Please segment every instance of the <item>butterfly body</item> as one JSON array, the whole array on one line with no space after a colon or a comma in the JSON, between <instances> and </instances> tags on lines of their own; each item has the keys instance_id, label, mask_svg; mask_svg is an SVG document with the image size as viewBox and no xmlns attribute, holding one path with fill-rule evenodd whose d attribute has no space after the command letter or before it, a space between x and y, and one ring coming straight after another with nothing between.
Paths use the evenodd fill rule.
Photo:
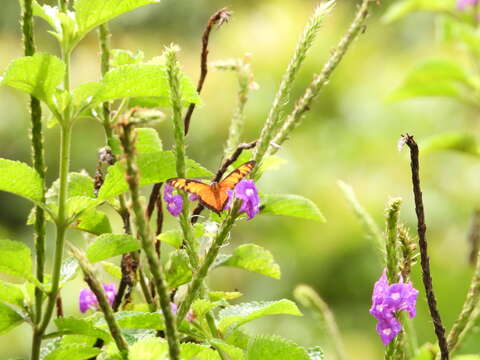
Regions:
<instances>
[{"instance_id":1,"label":"butterfly body","mask_svg":"<svg viewBox=\"0 0 480 360\"><path fill-rule=\"evenodd\" d=\"M219 182L214 182L207 184L197 180L181 178L174 178L167 180L167 183L177 189L183 190L189 193L197 195L201 203L206 207L213 211L220 213L225 207L229 199L228 191L233 190L240 181L251 172L257 162L253 161L250 161L243 164L233 171L222 180Z\"/></svg>"}]
</instances>

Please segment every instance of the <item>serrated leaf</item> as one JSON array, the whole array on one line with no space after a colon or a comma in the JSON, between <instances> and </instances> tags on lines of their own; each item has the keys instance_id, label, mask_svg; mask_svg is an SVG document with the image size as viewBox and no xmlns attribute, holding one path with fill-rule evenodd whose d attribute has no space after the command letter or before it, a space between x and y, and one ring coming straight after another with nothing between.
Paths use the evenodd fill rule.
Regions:
<instances>
[{"instance_id":1,"label":"serrated leaf","mask_svg":"<svg viewBox=\"0 0 480 360\"><path fill-rule=\"evenodd\" d=\"M221 350L224 353L231 359L239 360L243 360L245 359L245 355L243 350L230 344L226 343L223 341L219 339L212 339L208 342L211 344L217 349Z\"/></svg>"},{"instance_id":2,"label":"serrated leaf","mask_svg":"<svg viewBox=\"0 0 480 360\"><path fill-rule=\"evenodd\" d=\"M55 323L59 331L62 331L71 334L75 334L88 336L102 339L107 342L111 341L111 336L108 331L96 327L93 321L85 319L81 319L73 317L64 317L55 319Z\"/></svg>"},{"instance_id":3,"label":"serrated leaf","mask_svg":"<svg viewBox=\"0 0 480 360\"><path fill-rule=\"evenodd\" d=\"M140 174L140 186L144 186L162 182L167 180L176 176L176 160L174 154L170 151L163 151L154 153L142 154L138 154L137 163ZM128 185L126 181L122 162L118 162L114 165L109 167L104 183L99 192L99 199L106 200L110 198L121 194L129 190ZM214 176L211 172L204 168L193 160L187 159L187 177L191 178L208 177Z\"/></svg>"},{"instance_id":4,"label":"serrated leaf","mask_svg":"<svg viewBox=\"0 0 480 360\"><path fill-rule=\"evenodd\" d=\"M163 360L168 354L168 346L165 340L155 337L146 338L139 341L132 345L129 350L129 360Z\"/></svg>"},{"instance_id":5,"label":"serrated leaf","mask_svg":"<svg viewBox=\"0 0 480 360\"><path fill-rule=\"evenodd\" d=\"M184 250L177 250L170 253L169 258L165 267L165 278L169 288L174 289L181 285L187 283L191 280L192 276L192 272L188 255Z\"/></svg>"},{"instance_id":6,"label":"serrated leaf","mask_svg":"<svg viewBox=\"0 0 480 360\"><path fill-rule=\"evenodd\" d=\"M73 228L93 234L97 235L101 235L107 233L111 233L112 229L109 218L105 213L98 211L94 209L89 209L91 210L84 211L77 219L76 223L72 225Z\"/></svg>"},{"instance_id":7,"label":"serrated leaf","mask_svg":"<svg viewBox=\"0 0 480 360\"><path fill-rule=\"evenodd\" d=\"M84 34L96 27L113 19L125 13L145 5L159 2L161 0L80 0L76 0L74 5L78 27L78 32Z\"/></svg>"},{"instance_id":8,"label":"serrated leaf","mask_svg":"<svg viewBox=\"0 0 480 360\"><path fill-rule=\"evenodd\" d=\"M209 297L210 301L214 301L212 302L223 300L232 300L237 298L243 295L242 293L238 292L232 292L216 291L213 291L209 292Z\"/></svg>"},{"instance_id":9,"label":"serrated leaf","mask_svg":"<svg viewBox=\"0 0 480 360\"><path fill-rule=\"evenodd\" d=\"M101 352L101 349L89 346L78 344L70 344L66 345L63 345L55 349L48 354L43 360L66 360L64 359L73 360L84 360L88 359L97 355Z\"/></svg>"},{"instance_id":10,"label":"serrated leaf","mask_svg":"<svg viewBox=\"0 0 480 360\"><path fill-rule=\"evenodd\" d=\"M298 195L282 194L263 194L261 197L261 209L260 207L261 214L276 215L288 216L323 222L327 221L315 203L308 199Z\"/></svg>"},{"instance_id":11,"label":"serrated leaf","mask_svg":"<svg viewBox=\"0 0 480 360\"><path fill-rule=\"evenodd\" d=\"M56 87L62 82L65 72L65 64L58 58L52 55L45 53L37 52L35 55L18 58L12 61L5 71L0 83L30 94L52 106L53 103L53 97Z\"/></svg>"},{"instance_id":12,"label":"serrated leaf","mask_svg":"<svg viewBox=\"0 0 480 360\"><path fill-rule=\"evenodd\" d=\"M225 331L227 328L230 331L246 323L268 315L285 314L300 316L302 315L297 306L292 301L285 299L281 299L283 300L275 301L257 302L245 303L229 306L220 311L219 315L220 321L218 326L221 331Z\"/></svg>"},{"instance_id":13,"label":"serrated leaf","mask_svg":"<svg viewBox=\"0 0 480 360\"><path fill-rule=\"evenodd\" d=\"M231 266L240 268L268 276L279 280L281 276L280 268L269 251L255 244L244 244L235 249L233 254L222 259L218 266Z\"/></svg>"},{"instance_id":14,"label":"serrated leaf","mask_svg":"<svg viewBox=\"0 0 480 360\"><path fill-rule=\"evenodd\" d=\"M163 150L162 143L160 139L156 130L152 128L136 128L136 143L135 145L137 153L145 153L160 152Z\"/></svg>"},{"instance_id":15,"label":"serrated leaf","mask_svg":"<svg viewBox=\"0 0 480 360\"><path fill-rule=\"evenodd\" d=\"M9 283L4 281L0 280L0 301L14 305L19 307L23 307L24 301L24 295L22 291L18 285Z\"/></svg>"},{"instance_id":16,"label":"serrated leaf","mask_svg":"<svg viewBox=\"0 0 480 360\"><path fill-rule=\"evenodd\" d=\"M121 268L118 266L109 262L102 261L101 264L105 271L112 276L118 279L119 281L122 277L122 275Z\"/></svg>"},{"instance_id":17,"label":"serrated leaf","mask_svg":"<svg viewBox=\"0 0 480 360\"><path fill-rule=\"evenodd\" d=\"M158 235L157 239L162 242L166 243L172 246L177 249L181 247L184 238L182 230L178 229L169 230L162 233ZM195 238L201 237L205 232L205 228L202 223L195 224L193 229Z\"/></svg>"},{"instance_id":18,"label":"serrated leaf","mask_svg":"<svg viewBox=\"0 0 480 360\"><path fill-rule=\"evenodd\" d=\"M124 65L139 64L144 61L144 55L143 51L139 50L135 53L131 52L130 50L118 49L112 49L111 54L110 67L118 67Z\"/></svg>"},{"instance_id":19,"label":"serrated leaf","mask_svg":"<svg viewBox=\"0 0 480 360\"><path fill-rule=\"evenodd\" d=\"M149 329L162 330L165 328L163 316L161 313L157 312L152 313L150 312L144 312L124 311L122 312L117 312L115 315L116 320L121 328L130 329Z\"/></svg>"},{"instance_id":20,"label":"serrated leaf","mask_svg":"<svg viewBox=\"0 0 480 360\"><path fill-rule=\"evenodd\" d=\"M449 150L459 152L477 157L480 155L480 148L475 137L469 133L451 132L453 133L444 133L431 136L421 141L420 146L421 154L429 153L440 150Z\"/></svg>"},{"instance_id":21,"label":"serrated leaf","mask_svg":"<svg viewBox=\"0 0 480 360\"><path fill-rule=\"evenodd\" d=\"M0 335L8 332L17 326L21 324L24 320L17 312L8 306L0 302Z\"/></svg>"},{"instance_id":22,"label":"serrated leaf","mask_svg":"<svg viewBox=\"0 0 480 360\"><path fill-rule=\"evenodd\" d=\"M154 97L157 101L157 107L168 106L170 102L170 90L165 65L143 64L137 65L124 65L110 70L104 77L101 82L102 85L98 92L93 96L92 104L97 104L102 102L115 100L123 98ZM180 88L182 95L182 103L186 106L190 103L199 103L200 99L193 84L190 79L182 74L180 82Z\"/></svg>"},{"instance_id":23,"label":"serrated leaf","mask_svg":"<svg viewBox=\"0 0 480 360\"><path fill-rule=\"evenodd\" d=\"M261 335L252 339L248 347L246 359L249 360L263 360L267 359L284 360L311 360L305 349L292 342L275 335Z\"/></svg>"},{"instance_id":24,"label":"serrated leaf","mask_svg":"<svg viewBox=\"0 0 480 360\"><path fill-rule=\"evenodd\" d=\"M198 317L202 317L211 310L215 308L219 305L204 299L196 299L192 304L191 308L196 316Z\"/></svg>"},{"instance_id":25,"label":"serrated leaf","mask_svg":"<svg viewBox=\"0 0 480 360\"><path fill-rule=\"evenodd\" d=\"M24 163L5 159L0 159L0 190L12 193L23 197L35 202L39 202L42 200L43 188L42 180L35 170Z\"/></svg>"},{"instance_id":26,"label":"serrated leaf","mask_svg":"<svg viewBox=\"0 0 480 360\"><path fill-rule=\"evenodd\" d=\"M418 97L451 97L463 100L469 101L469 93L473 91L473 86L470 80L470 76L460 66L455 63L444 60L438 60L434 59L425 62L416 66L409 74L401 86L388 96L387 100L394 101Z\"/></svg>"},{"instance_id":27,"label":"serrated leaf","mask_svg":"<svg viewBox=\"0 0 480 360\"><path fill-rule=\"evenodd\" d=\"M32 271L31 249L22 243L5 239L0 239L0 272L19 277L28 279L33 278Z\"/></svg>"},{"instance_id":28,"label":"serrated leaf","mask_svg":"<svg viewBox=\"0 0 480 360\"><path fill-rule=\"evenodd\" d=\"M323 351L320 346L316 346L307 349L308 357L309 355L310 360L324 360L325 358L325 356Z\"/></svg>"},{"instance_id":29,"label":"serrated leaf","mask_svg":"<svg viewBox=\"0 0 480 360\"><path fill-rule=\"evenodd\" d=\"M140 242L134 237L127 234L102 234L91 243L88 246L86 252L87 257L90 262L96 262L108 259L108 258L135 251L140 249Z\"/></svg>"}]
</instances>

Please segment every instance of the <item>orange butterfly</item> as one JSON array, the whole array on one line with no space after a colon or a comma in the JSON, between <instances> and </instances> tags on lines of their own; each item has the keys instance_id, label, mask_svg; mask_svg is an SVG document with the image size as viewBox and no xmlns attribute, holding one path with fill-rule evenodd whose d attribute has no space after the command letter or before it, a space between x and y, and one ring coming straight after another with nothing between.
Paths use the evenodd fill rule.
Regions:
<instances>
[{"instance_id":1,"label":"orange butterfly","mask_svg":"<svg viewBox=\"0 0 480 360\"><path fill-rule=\"evenodd\" d=\"M256 161L250 161L243 164L233 171L220 182L213 182L209 185L197 180L181 178L174 178L167 180L167 184L174 187L174 188L183 190L198 196L200 203L206 207L218 213L223 210L228 200L228 190L233 190L236 185L246 176L250 173L256 164Z\"/></svg>"}]
</instances>

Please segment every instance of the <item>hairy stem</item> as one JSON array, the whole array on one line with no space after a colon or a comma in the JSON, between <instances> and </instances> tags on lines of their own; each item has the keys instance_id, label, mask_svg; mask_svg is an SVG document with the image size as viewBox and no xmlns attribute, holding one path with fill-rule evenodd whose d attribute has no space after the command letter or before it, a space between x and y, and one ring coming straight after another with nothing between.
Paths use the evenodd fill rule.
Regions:
<instances>
[{"instance_id":1,"label":"hairy stem","mask_svg":"<svg viewBox=\"0 0 480 360\"><path fill-rule=\"evenodd\" d=\"M386 237L386 247L387 261L386 265L387 271L387 278L390 284L399 282L399 273L400 271L398 255L397 227L400 210L400 207L402 200L399 198L395 198L390 200L387 206L386 213L387 222Z\"/></svg>"},{"instance_id":2,"label":"hairy stem","mask_svg":"<svg viewBox=\"0 0 480 360\"><path fill-rule=\"evenodd\" d=\"M328 1L319 5L305 27L304 31L299 40L292 58L283 77L264 126L261 132L255 154L254 159L260 165L264 155L267 151L274 136L276 130L284 120L286 107L289 103L293 83L306 57L308 51L313 44L317 33L324 19L333 7L334 1ZM253 170L252 178L257 173L259 166Z\"/></svg>"},{"instance_id":3,"label":"hairy stem","mask_svg":"<svg viewBox=\"0 0 480 360\"><path fill-rule=\"evenodd\" d=\"M422 275L428 303L436 335L438 339L441 355L441 360L449 360L449 352L446 338L445 337L445 329L442 323L439 311L438 311L436 298L433 290L432 279L430 271L430 262L427 249L428 247L426 237L426 228L423 201L419 173L419 149L412 135L404 135L405 143L410 148L411 164L412 180L415 203L415 207L418 223L417 231L418 229L419 244L421 259Z\"/></svg>"},{"instance_id":4,"label":"hairy stem","mask_svg":"<svg viewBox=\"0 0 480 360\"><path fill-rule=\"evenodd\" d=\"M32 156L33 166L44 183L46 174L43 143L42 118L41 106L39 100L32 96L30 98L31 126L31 132ZM46 223L44 210L38 206L35 209L34 234L34 239L36 259L36 278L41 284L44 280L45 256L46 249L45 238L45 229ZM22 26L24 49L25 56L31 56L35 54L35 43L33 29L34 22L33 15L32 0L25 0L22 16ZM43 295L41 289L35 288L35 317L34 321L38 324L41 320L42 314ZM44 202L44 194L42 195L42 202ZM43 194L46 189L43 187Z\"/></svg>"},{"instance_id":5,"label":"hairy stem","mask_svg":"<svg viewBox=\"0 0 480 360\"><path fill-rule=\"evenodd\" d=\"M124 122L121 129L122 133L120 137L125 154L126 166L126 179L130 189L133 210L136 222L138 234L140 238L143 249L146 255L149 266L159 298L162 311L165 321L166 335L169 347L169 351L171 360L179 360L179 349L178 336L175 321L175 317L171 310L170 301L165 282L163 273L163 269L156 255L150 230L145 218L145 213L142 205L140 201L139 186L139 178L138 169L136 165L136 160L133 135L133 124Z\"/></svg>"},{"instance_id":6,"label":"hairy stem","mask_svg":"<svg viewBox=\"0 0 480 360\"><path fill-rule=\"evenodd\" d=\"M363 0L361 5L358 10L354 19L347 32L342 38L322 69L320 74L316 75L301 98L297 102L293 110L284 122L281 128L275 136L272 142L280 146L288 137L292 130L299 125L304 115L310 108L316 97L320 91L328 82L333 72L339 64L353 42L364 28L369 11L369 7L377 0ZM270 153L274 153L278 150L279 146L270 147Z\"/></svg>"},{"instance_id":7,"label":"hairy stem","mask_svg":"<svg viewBox=\"0 0 480 360\"><path fill-rule=\"evenodd\" d=\"M110 66L110 45L109 43L111 35L109 31L108 24L106 23L101 25L100 25L98 30L99 34L99 38L101 54L101 72L103 77L109 70ZM112 131L110 115L110 106L109 102L105 102L102 106L103 114L103 124L107 140L108 145L112 148Z\"/></svg>"}]
</instances>

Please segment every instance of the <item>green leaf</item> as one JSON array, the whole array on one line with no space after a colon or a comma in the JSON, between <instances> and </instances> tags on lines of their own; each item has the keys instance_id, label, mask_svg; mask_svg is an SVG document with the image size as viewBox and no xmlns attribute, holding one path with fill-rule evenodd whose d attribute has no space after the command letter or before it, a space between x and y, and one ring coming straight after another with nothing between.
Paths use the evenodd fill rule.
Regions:
<instances>
[{"instance_id":1,"label":"green leaf","mask_svg":"<svg viewBox=\"0 0 480 360\"><path fill-rule=\"evenodd\" d=\"M170 151L163 151L154 153L142 154L138 154L137 163L140 174L140 185L144 186L166 181L171 178L176 177L176 162L174 154ZM128 185L126 181L122 162L118 162L114 165L109 167L104 183L99 192L99 199L106 200L110 198L121 194L129 190ZM191 178L208 177L214 176L211 172L204 168L193 160L187 159L187 177Z\"/></svg>"},{"instance_id":2,"label":"green leaf","mask_svg":"<svg viewBox=\"0 0 480 360\"><path fill-rule=\"evenodd\" d=\"M245 359L245 355L243 350L230 344L226 343L223 341L219 339L212 339L208 342L211 344L216 348L220 350L227 355L231 359L239 360L243 360Z\"/></svg>"},{"instance_id":3,"label":"green leaf","mask_svg":"<svg viewBox=\"0 0 480 360\"><path fill-rule=\"evenodd\" d=\"M149 329L162 330L165 328L163 316L161 313L157 312L152 313L147 312L122 311L124 312L117 312L115 315L116 320L121 328L130 329Z\"/></svg>"},{"instance_id":4,"label":"green leaf","mask_svg":"<svg viewBox=\"0 0 480 360\"><path fill-rule=\"evenodd\" d=\"M50 105L53 105L53 97L56 87L62 82L65 72L65 64L57 57L44 53L39 52L34 55L19 58L12 61L5 71L0 83L17 89L32 95Z\"/></svg>"},{"instance_id":5,"label":"green leaf","mask_svg":"<svg viewBox=\"0 0 480 360\"><path fill-rule=\"evenodd\" d=\"M257 302L245 303L229 306L223 309L219 314L220 321L218 326L221 331L225 331L227 329L230 331L246 323L268 315L285 314L300 316L302 315L297 306L292 301L285 299L281 299L283 300L275 301Z\"/></svg>"},{"instance_id":6,"label":"green leaf","mask_svg":"<svg viewBox=\"0 0 480 360\"><path fill-rule=\"evenodd\" d=\"M322 222L327 221L314 202L310 200L298 195L278 194L265 194L261 196L261 214L289 216Z\"/></svg>"},{"instance_id":7,"label":"green leaf","mask_svg":"<svg viewBox=\"0 0 480 360\"><path fill-rule=\"evenodd\" d=\"M118 266L109 262L102 261L101 264L103 268L107 273L116 278L119 280L123 277L122 276L121 268Z\"/></svg>"},{"instance_id":8,"label":"green leaf","mask_svg":"<svg viewBox=\"0 0 480 360\"><path fill-rule=\"evenodd\" d=\"M170 289L174 289L181 285L187 283L191 280L192 276L192 271L190 266L190 262L187 253L183 250L178 250L170 253L168 261L165 267L165 275L166 281Z\"/></svg>"},{"instance_id":9,"label":"green leaf","mask_svg":"<svg viewBox=\"0 0 480 360\"><path fill-rule=\"evenodd\" d=\"M107 233L111 233L112 229L109 218L105 213L92 209L85 211L77 218L77 222L71 226L78 230L84 231L96 235L101 235Z\"/></svg>"},{"instance_id":10,"label":"green leaf","mask_svg":"<svg viewBox=\"0 0 480 360\"><path fill-rule=\"evenodd\" d=\"M59 331L65 332L69 334L74 334L90 336L91 337L103 339L104 341L109 342L111 339L109 332L99 328L95 326L94 321L85 319L80 319L73 317L65 317L61 318L58 318L54 321Z\"/></svg>"},{"instance_id":11,"label":"green leaf","mask_svg":"<svg viewBox=\"0 0 480 360\"><path fill-rule=\"evenodd\" d=\"M419 348L416 353L412 360L433 360L436 358L436 354L439 354L439 349L438 345L434 345L430 343L426 343Z\"/></svg>"},{"instance_id":12,"label":"green leaf","mask_svg":"<svg viewBox=\"0 0 480 360\"><path fill-rule=\"evenodd\" d=\"M470 80L470 76L464 71L462 67L454 63L444 60L438 60L434 59L425 62L415 67L410 73L400 87L388 96L387 100L394 101L418 97L453 97L468 102L474 101L470 97L470 93L474 90L474 86Z\"/></svg>"},{"instance_id":13,"label":"green leaf","mask_svg":"<svg viewBox=\"0 0 480 360\"><path fill-rule=\"evenodd\" d=\"M62 263L60 275L60 281L59 286L62 287L69 281L74 279L79 269L79 265L77 261L74 257L67 257Z\"/></svg>"},{"instance_id":14,"label":"green leaf","mask_svg":"<svg viewBox=\"0 0 480 360\"><path fill-rule=\"evenodd\" d=\"M210 301L230 300L232 300L237 298L243 295L242 293L238 292L232 292L216 291L213 291L209 292L209 297Z\"/></svg>"},{"instance_id":15,"label":"green leaf","mask_svg":"<svg viewBox=\"0 0 480 360\"><path fill-rule=\"evenodd\" d=\"M152 64L139 64L137 65L124 65L109 71L104 77L101 82L102 86L97 93L93 96L92 103L93 104L125 98L154 97L159 101L157 107L168 106L170 102L170 90L165 66ZM182 75L180 84L182 95L182 103L187 107L189 103L199 103L200 99L193 84L190 79Z\"/></svg>"},{"instance_id":16,"label":"green leaf","mask_svg":"<svg viewBox=\"0 0 480 360\"><path fill-rule=\"evenodd\" d=\"M23 307L24 303L24 295L22 291L18 285L9 283L4 281L0 280L0 301L2 301L19 307Z\"/></svg>"},{"instance_id":17,"label":"green leaf","mask_svg":"<svg viewBox=\"0 0 480 360\"><path fill-rule=\"evenodd\" d=\"M222 259L218 266L231 266L240 268L268 276L279 280L281 276L280 268L269 251L255 244L244 244L235 249L233 254Z\"/></svg>"},{"instance_id":18,"label":"green leaf","mask_svg":"<svg viewBox=\"0 0 480 360\"><path fill-rule=\"evenodd\" d=\"M420 145L421 154L429 153L440 150L447 150L454 151L478 157L480 154L480 147L477 142L475 137L469 133L452 132L450 133L444 133L431 136L422 141Z\"/></svg>"},{"instance_id":19,"label":"green leaf","mask_svg":"<svg viewBox=\"0 0 480 360\"><path fill-rule=\"evenodd\" d=\"M90 262L97 262L126 253L132 252L140 249L140 242L134 237L127 234L102 234L91 243L88 246L86 252L87 257Z\"/></svg>"},{"instance_id":20,"label":"green leaf","mask_svg":"<svg viewBox=\"0 0 480 360\"><path fill-rule=\"evenodd\" d=\"M0 302L0 335L4 334L8 332L17 326L21 324L24 320L17 312L8 306Z\"/></svg>"},{"instance_id":21,"label":"green leaf","mask_svg":"<svg viewBox=\"0 0 480 360\"><path fill-rule=\"evenodd\" d=\"M178 249L180 248L182 244L184 239L182 230L178 229L166 231L160 234L157 238L160 241L168 244ZM198 223L194 225L194 235L196 239L200 237L205 233L205 229L204 224Z\"/></svg>"},{"instance_id":22,"label":"green leaf","mask_svg":"<svg viewBox=\"0 0 480 360\"><path fill-rule=\"evenodd\" d=\"M0 190L12 193L23 197L35 202L41 202L42 198L43 190L42 180L35 170L24 163L5 159L0 159Z\"/></svg>"},{"instance_id":23,"label":"green leaf","mask_svg":"<svg viewBox=\"0 0 480 360\"><path fill-rule=\"evenodd\" d=\"M135 143L137 153L145 153L160 152L163 150L162 143L160 139L156 130L152 128L137 128L136 131L136 145Z\"/></svg>"},{"instance_id":24,"label":"green leaf","mask_svg":"<svg viewBox=\"0 0 480 360\"><path fill-rule=\"evenodd\" d=\"M462 355L454 357L453 360L480 360L480 355L470 354L466 354L468 355Z\"/></svg>"},{"instance_id":25,"label":"green leaf","mask_svg":"<svg viewBox=\"0 0 480 360\"><path fill-rule=\"evenodd\" d=\"M324 352L323 351L321 347L317 346L306 349L309 357L310 359L311 360L324 360L325 358Z\"/></svg>"},{"instance_id":26,"label":"green leaf","mask_svg":"<svg viewBox=\"0 0 480 360\"><path fill-rule=\"evenodd\" d=\"M96 27L113 19L125 13L145 5L159 2L159 0L80 0L76 0L74 5L78 27L78 32L84 34Z\"/></svg>"},{"instance_id":27,"label":"green leaf","mask_svg":"<svg viewBox=\"0 0 480 360\"><path fill-rule=\"evenodd\" d=\"M63 345L55 349L46 356L43 360L66 360L64 359L73 360L84 360L88 359L97 355L101 352L101 349L89 346L78 344L69 344L67 345Z\"/></svg>"},{"instance_id":28,"label":"green leaf","mask_svg":"<svg viewBox=\"0 0 480 360\"><path fill-rule=\"evenodd\" d=\"M129 350L129 360L163 360L168 354L168 346L165 340L154 337L146 338L139 341L132 345Z\"/></svg>"},{"instance_id":29,"label":"green leaf","mask_svg":"<svg viewBox=\"0 0 480 360\"><path fill-rule=\"evenodd\" d=\"M30 249L22 243L5 239L0 239L0 272L16 276L27 279L31 279L33 277L32 272L32 262Z\"/></svg>"},{"instance_id":30,"label":"green leaf","mask_svg":"<svg viewBox=\"0 0 480 360\"><path fill-rule=\"evenodd\" d=\"M252 339L248 347L246 359L249 360L263 360L267 359L284 360L311 360L305 349L294 343L275 335L261 335Z\"/></svg>"},{"instance_id":31,"label":"green leaf","mask_svg":"<svg viewBox=\"0 0 480 360\"><path fill-rule=\"evenodd\" d=\"M388 23L392 22L404 17L409 14L413 12L420 11L427 11L443 13L446 12L451 12L455 7L455 0L404 0L395 2L389 7L383 16L382 20Z\"/></svg>"},{"instance_id":32,"label":"green leaf","mask_svg":"<svg viewBox=\"0 0 480 360\"><path fill-rule=\"evenodd\" d=\"M141 64L144 60L144 55L143 51L139 50L135 53L131 52L130 50L118 49L111 49L111 55L110 66L113 68L125 65Z\"/></svg>"},{"instance_id":33,"label":"green leaf","mask_svg":"<svg viewBox=\"0 0 480 360\"><path fill-rule=\"evenodd\" d=\"M202 317L211 310L215 308L220 305L211 302L204 299L198 299L193 302L193 303L191 307L196 317Z\"/></svg>"}]
</instances>

